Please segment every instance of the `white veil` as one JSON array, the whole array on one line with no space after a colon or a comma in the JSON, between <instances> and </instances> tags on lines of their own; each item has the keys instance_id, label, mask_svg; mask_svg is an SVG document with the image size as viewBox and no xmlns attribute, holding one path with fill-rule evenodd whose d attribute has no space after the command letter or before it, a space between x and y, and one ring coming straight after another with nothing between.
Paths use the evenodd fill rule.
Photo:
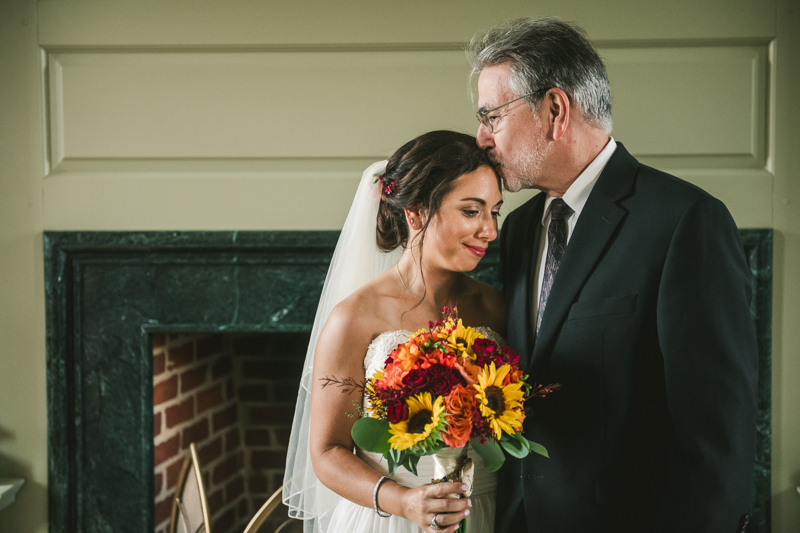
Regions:
<instances>
[{"instance_id":1,"label":"white veil","mask_svg":"<svg viewBox=\"0 0 800 533\"><path fill-rule=\"evenodd\" d=\"M396 264L403 252L402 247L387 254L378 250L376 242L376 223L382 185L374 183L376 174L382 174L386 167L386 160L372 165L364 171L349 213L342 230L329 267L316 314L303 370L288 451L283 486L283 503L288 506L290 517L304 520L304 533L322 533L326 530L332 510L341 498L321 483L314 474L309 453L309 435L310 397L314 352L320 333L332 310L339 302L359 288Z\"/></svg>"}]
</instances>

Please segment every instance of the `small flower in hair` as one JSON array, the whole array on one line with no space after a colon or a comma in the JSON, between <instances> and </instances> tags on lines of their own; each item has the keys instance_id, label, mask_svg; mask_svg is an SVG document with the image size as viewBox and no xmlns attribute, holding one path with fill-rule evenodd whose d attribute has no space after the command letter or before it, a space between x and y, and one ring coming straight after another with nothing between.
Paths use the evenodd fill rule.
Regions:
<instances>
[{"instance_id":1,"label":"small flower in hair","mask_svg":"<svg viewBox=\"0 0 800 533\"><path fill-rule=\"evenodd\" d=\"M382 195L390 195L395 191L397 183L394 181L390 181L381 174L375 174L375 178L374 183L380 181L381 185Z\"/></svg>"}]
</instances>

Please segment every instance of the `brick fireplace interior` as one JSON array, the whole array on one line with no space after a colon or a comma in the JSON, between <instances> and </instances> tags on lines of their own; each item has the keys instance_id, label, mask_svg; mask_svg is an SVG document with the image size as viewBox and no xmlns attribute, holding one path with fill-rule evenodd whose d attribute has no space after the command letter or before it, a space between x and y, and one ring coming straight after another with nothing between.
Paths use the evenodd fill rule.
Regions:
<instances>
[{"instance_id":1,"label":"brick fireplace interior","mask_svg":"<svg viewBox=\"0 0 800 533\"><path fill-rule=\"evenodd\" d=\"M155 533L167 533L176 486L183 461L192 442L196 445L207 494L212 532L217 533L241 532L258 509L282 483L286 453L308 335L301 333L261 333L231 334L153 334L154 463ZM281 506L274 520L275 526L286 517L286 508Z\"/></svg>"}]
</instances>

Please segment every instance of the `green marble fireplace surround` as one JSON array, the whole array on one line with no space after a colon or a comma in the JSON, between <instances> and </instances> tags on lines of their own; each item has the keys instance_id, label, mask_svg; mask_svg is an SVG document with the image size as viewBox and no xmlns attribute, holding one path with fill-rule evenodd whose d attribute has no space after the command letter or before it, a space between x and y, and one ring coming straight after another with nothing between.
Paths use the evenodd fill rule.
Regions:
<instances>
[{"instance_id":1,"label":"green marble fireplace surround","mask_svg":"<svg viewBox=\"0 0 800 533\"><path fill-rule=\"evenodd\" d=\"M330 231L265 232L44 232L47 331L47 372L49 460L49 529L51 533L149 532L154 529L152 334L190 332L310 332L318 299L338 234ZM772 230L746 228L740 231L753 277L754 293L752 312L757 327L760 355L758 445L750 531L769 532L770 464L770 379L772 260ZM499 253L493 245L474 276L488 283L494 283Z\"/></svg>"}]
</instances>

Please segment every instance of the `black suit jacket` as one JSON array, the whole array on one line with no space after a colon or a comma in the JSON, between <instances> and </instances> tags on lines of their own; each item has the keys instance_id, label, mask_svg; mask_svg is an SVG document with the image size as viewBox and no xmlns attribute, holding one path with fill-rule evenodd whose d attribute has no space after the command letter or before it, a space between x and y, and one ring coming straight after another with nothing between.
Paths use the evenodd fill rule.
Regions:
<instances>
[{"instance_id":1,"label":"black suit jacket","mask_svg":"<svg viewBox=\"0 0 800 533\"><path fill-rule=\"evenodd\" d=\"M595 184L575 227L552 288L537 339L532 336L529 304L545 195L540 194L510 214L502 230L500 275L509 304L509 344L521 357L523 368L538 383L560 382L563 389L545 398L529 400L525 436L546 446L550 459L533 454L521 461L509 458L501 471L497 505L497 532L505 533L520 502L524 503L530 533L646 532L736 532L749 507L754 458L757 381L757 346L749 306L751 295L750 279L737 229L724 204L695 186L639 163L620 143Z\"/></svg>"}]
</instances>

